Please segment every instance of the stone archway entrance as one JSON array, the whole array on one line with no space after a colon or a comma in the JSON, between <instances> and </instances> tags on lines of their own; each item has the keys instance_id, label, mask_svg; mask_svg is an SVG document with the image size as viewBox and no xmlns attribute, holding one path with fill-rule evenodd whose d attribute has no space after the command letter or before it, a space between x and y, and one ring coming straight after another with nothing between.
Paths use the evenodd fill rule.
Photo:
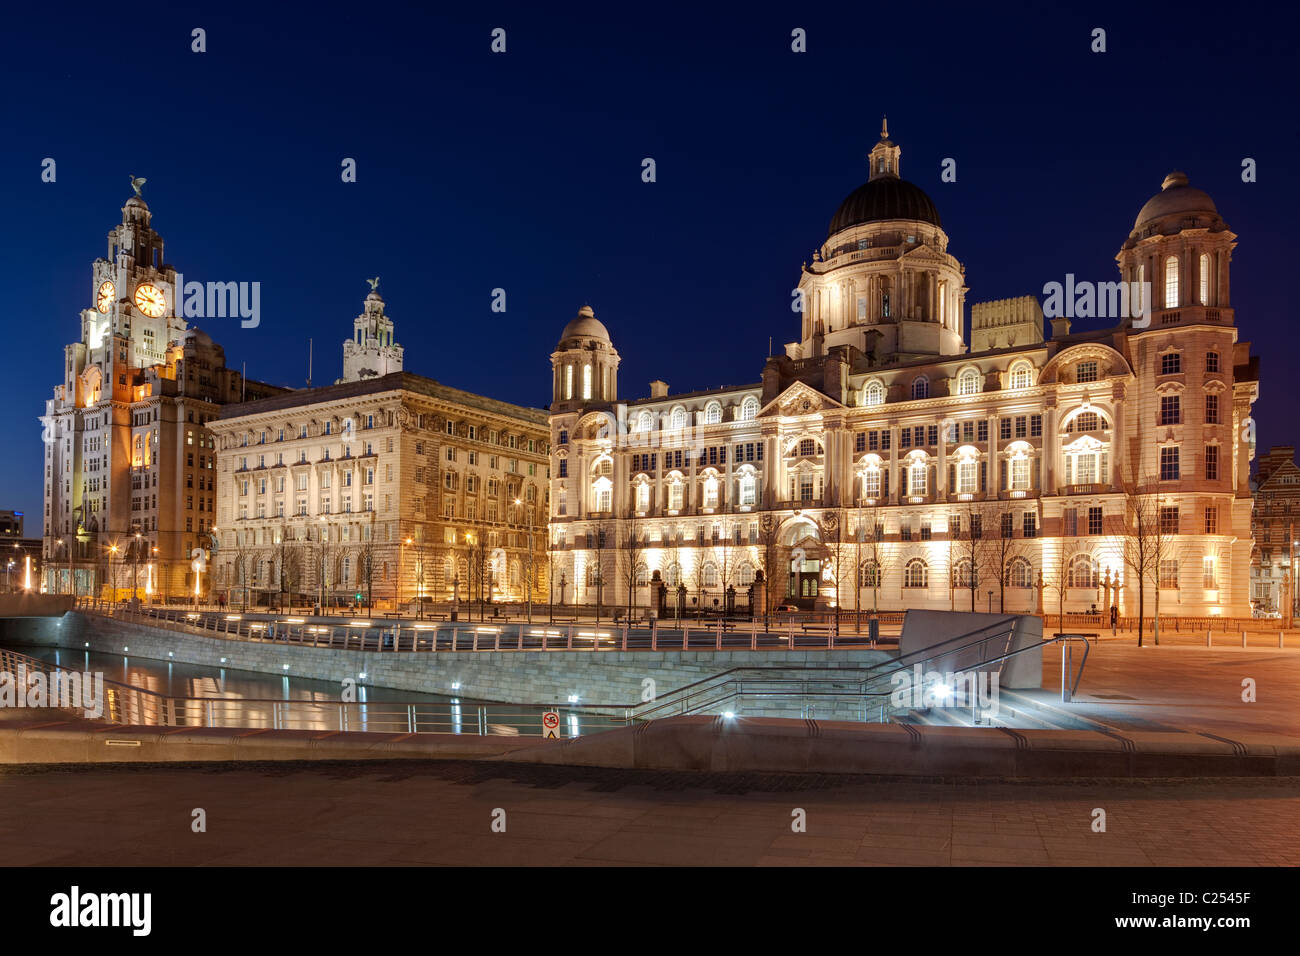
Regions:
<instances>
[{"instance_id":1,"label":"stone archway entrance","mask_svg":"<svg viewBox=\"0 0 1300 956\"><path fill-rule=\"evenodd\" d=\"M786 560L787 574L785 600L803 610L814 610L818 603L824 562L827 556L816 524L809 519L797 519L782 533L782 543L786 550Z\"/></svg>"}]
</instances>

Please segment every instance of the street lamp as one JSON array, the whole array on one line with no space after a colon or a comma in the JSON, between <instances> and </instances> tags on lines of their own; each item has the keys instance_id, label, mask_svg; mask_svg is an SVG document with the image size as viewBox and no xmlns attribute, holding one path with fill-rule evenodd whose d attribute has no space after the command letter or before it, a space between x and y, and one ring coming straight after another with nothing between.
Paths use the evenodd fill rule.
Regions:
<instances>
[{"instance_id":1,"label":"street lamp","mask_svg":"<svg viewBox=\"0 0 1300 956\"><path fill-rule=\"evenodd\" d=\"M138 604L138 574L140 559L140 554L142 543L142 538L141 534L137 532L134 536L135 540L134 551L133 574L133 602Z\"/></svg>"},{"instance_id":2,"label":"street lamp","mask_svg":"<svg viewBox=\"0 0 1300 956\"><path fill-rule=\"evenodd\" d=\"M113 572L113 558L118 552L118 546L115 544L109 546L108 573L111 597L110 598L111 603L116 603L116 593L115 578Z\"/></svg>"},{"instance_id":3,"label":"street lamp","mask_svg":"<svg viewBox=\"0 0 1300 956\"><path fill-rule=\"evenodd\" d=\"M533 561L533 550L534 544L532 518L530 510L528 519L526 577L524 584L527 603L527 621L531 625L532 605ZM514 500L517 507L522 507L522 502L519 498Z\"/></svg>"}]
</instances>

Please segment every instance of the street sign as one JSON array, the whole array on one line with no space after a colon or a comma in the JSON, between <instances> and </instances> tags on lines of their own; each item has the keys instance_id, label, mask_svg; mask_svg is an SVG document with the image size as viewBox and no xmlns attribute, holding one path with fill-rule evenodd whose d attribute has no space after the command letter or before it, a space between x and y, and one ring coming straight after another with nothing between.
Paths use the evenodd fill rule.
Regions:
<instances>
[{"instance_id":1,"label":"street sign","mask_svg":"<svg viewBox=\"0 0 1300 956\"><path fill-rule=\"evenodd\" d=\"M543 731L543 737L549 739L559 739L559 716L558 712L552 711L547 711L542 715Z\"/></svg>"}]
</instances>

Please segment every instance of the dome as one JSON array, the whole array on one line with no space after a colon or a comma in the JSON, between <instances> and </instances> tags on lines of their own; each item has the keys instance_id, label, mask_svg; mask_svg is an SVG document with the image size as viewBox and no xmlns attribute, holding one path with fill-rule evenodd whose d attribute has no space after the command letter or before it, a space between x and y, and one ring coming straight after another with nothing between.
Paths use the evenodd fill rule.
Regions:
<instances>
[{"instance_id":1,"label":"dome","mask_svg":"<svg viewBox=\"0 0 1300 956\"><path fill-rule=\"evenodd\" d=\"M1180 171L1175 171L1166 176L1162 184L1162 191L1147 201L1138 214L1134 226L1134 231L1155 220L1172 215L1187 216L1204 216L1214 220L1221 220L1213 199L1202 190L1190 186L1188 177Z\"/></svg>"},{"instance_id":2,"label":"dome","mask_svg":"<svg viewBox=\"0 0 1300 956\"><path fill-rule=\"evenodd\" d=\"M872 179L855 190L841 203L830 224L828 236L850 227L866 223L893 220L914 220L941 226L940 216L934 203L922 189L906 181L890 175Z\"/></svg>"},{"instance_id":3,"label":"dome","mask_svg":"<svg viewBox=\"0 0 1300 956\"><path fill-rule=\"evenodd\" d=\"M561 344L572 338L596 338L608 343L610 339L607 329L595 316L591 307L584 305L579 311L576 317L567 324L560 337Z\"/></svg>"}]
</instances>

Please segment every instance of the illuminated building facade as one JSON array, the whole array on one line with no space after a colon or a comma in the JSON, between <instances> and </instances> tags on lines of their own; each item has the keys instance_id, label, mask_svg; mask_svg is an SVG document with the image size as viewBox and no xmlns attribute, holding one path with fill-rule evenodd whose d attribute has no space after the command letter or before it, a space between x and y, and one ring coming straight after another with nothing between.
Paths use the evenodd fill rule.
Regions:
<instances>
[{"instance_id":1,"label":"illuminated building facade","mask_svg":"<svg viewBox=\"0 0 1300 956\"><path fill-rule=\"evenodd\" d=\"M1257 361L1239 338L1228 291L1234 238L1208 195L1174 172L1142 209L1116 257L1122 282L1151 284L1148 319L1123 317L1106 328L1072 332L1069 318L1055 318L1045 339L1043 310L1034 296L971 304L969 344L965 334L966 277L930 197L900 176L900 149L884 130L870 157L869 180L844 200L796 286L801 336L763 366L760 380L748 385L673 395L657 380L646 398L622 399L618 390L619 355L605 325L586 307L565 327L552 357L551 545L567 603L647 606L680 593L687 609L742 604L762 571L769 603L815 608L1100 609L1115 601L1124 615L1138 614L1137 566L1143 567L1145 612L1166 615L1249 616L1251 407L1258 393Z\"/></svg>"}]
</instances>

